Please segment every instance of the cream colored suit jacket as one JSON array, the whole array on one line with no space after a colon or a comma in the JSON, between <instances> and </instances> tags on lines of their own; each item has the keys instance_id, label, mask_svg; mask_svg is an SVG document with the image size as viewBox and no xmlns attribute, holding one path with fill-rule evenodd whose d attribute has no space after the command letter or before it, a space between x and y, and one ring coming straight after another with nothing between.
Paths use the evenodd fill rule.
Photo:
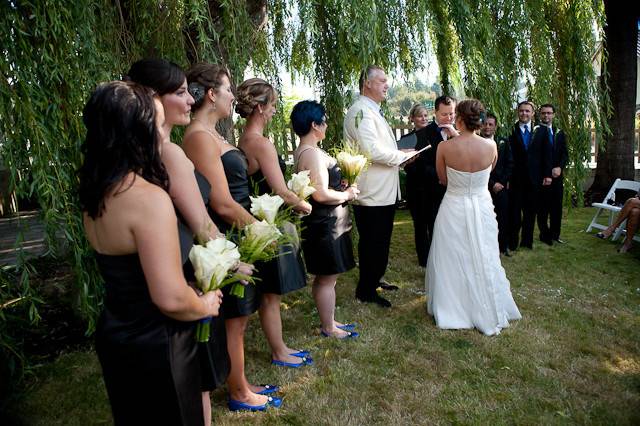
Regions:
<instances>
[{"instance_id":1,"label":"cream colored suit jacket","mask_svg":"<svg viewBox=\"0 0 640 426\"><path fill-rule=\"evenodd\" d=\"M408 158L408 154L398 150L394 133L379 111L379 107L372 99L361 96L348 110L344 122L344 136L347 141L357 143L361 151L371 160L371 164L359 177L357 182L360 193L354 203L365 206L383 206L395 204L400 197L399 173L399 165Z\"/></svg>"}]
</instances>

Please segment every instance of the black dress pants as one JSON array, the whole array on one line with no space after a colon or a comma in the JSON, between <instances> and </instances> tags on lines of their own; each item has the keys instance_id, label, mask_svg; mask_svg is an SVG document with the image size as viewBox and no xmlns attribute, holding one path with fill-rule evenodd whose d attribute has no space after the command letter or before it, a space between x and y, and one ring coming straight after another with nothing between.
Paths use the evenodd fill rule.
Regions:
<instances>
[{"instance_id":1,"label":"black dress pants","mask_svg":"<svg viewBox=\"0 0 640 426\"><path fill-rule=\"evenodd\" d=\"M407 188L406 196L408 205L412 218L414 226L414 235L415 247L419 265L424 267L426 266L433 228L433 225L431 221L432 209L428 201L427 191L423 188ZM431 228L428 227L431 222Z\"/></svg>"},{"instance_id":2,"label":"black dress pants","mask_svg":"<svg viewBox=\"0 0 640 426\"><path fill-rule=\"evenodd\" d=\"M550 186L542 187L540 204L537 221L541 239L556 240L560 238L563 201L563 175L557 178L553 178Z\"/></svg>"},{"instance_id":3,"label":"black dress pants","mask_svg":"<svg viewBox=\"0 0 640 426\"><path fill-rule=\"evenodd\" d=\"M396 206L394 204L385 206L368 206L354 205L353 209L359 237L358 247L359 267L359 279L356 290L356 297L367 298L374 296L387 267Z\"/></svg>"},{"instance_id":4,"label":"black dress pants","mask_svg":"<svg viewBox=\"0 0 640 426\"><path fill-rule=\"evenodd\" d=\"M507 187L496 193L490 191L494 205L498 227L498 236L499 248L501 253L505 252L509 246L509 210L508 205L509 199Z\"/></svg>"},{"instance_id":5,"label":"black dress pants","mask_svg":"<svg viewBox=\"0 0 640 426\"><path fill-rule=\"evenodd\" d=\"M533 242L533 233L538 210L539 196L541 186L524 185L526 186L515 186L511 188L509 193L510 225L509 249L516 250L519 246L522 247L532 248Z\"/></svg>"}]
</instances>

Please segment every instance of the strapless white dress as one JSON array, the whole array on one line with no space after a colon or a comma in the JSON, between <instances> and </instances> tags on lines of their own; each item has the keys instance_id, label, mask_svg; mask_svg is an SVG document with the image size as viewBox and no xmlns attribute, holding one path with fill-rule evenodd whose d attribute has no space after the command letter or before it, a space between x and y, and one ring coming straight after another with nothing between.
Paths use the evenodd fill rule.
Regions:
<instances>
[{"instance_id":1,"label":"strapless white dress","mask_svg":"<svg viewBox=\"0 0 640 426\"><path fill-rule=\"evenodd\" d=\"M447 167L447 190L438 211L426 271L427 311L434 316L437 327L445 329L463 329L476 328L486 335L499 334L500 330L509 326L509 320L521 319L521 315L512 297L510 285L500 261L497 224L492 201L488 188L488 183L491 167L474 173L460 171Z\"/></svg>"}]
</instances>

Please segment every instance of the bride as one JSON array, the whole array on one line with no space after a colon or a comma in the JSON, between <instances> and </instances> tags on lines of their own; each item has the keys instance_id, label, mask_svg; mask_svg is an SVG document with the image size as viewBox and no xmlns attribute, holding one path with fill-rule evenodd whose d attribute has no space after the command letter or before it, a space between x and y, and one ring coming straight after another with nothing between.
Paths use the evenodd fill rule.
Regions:
<instances>
[{"instance_id":1,"label":"bride","mask_svg":"<svg viewBox=\"0 0 640 426\"><path fill-rule=\"evenodd\" d=\"M486 335L498 334L502 328L508 327L508 320L520 319L521 315L511 295L510 286L500 261L497 234L497 222L488 188L488 178L497 158L496 144L473 133L480 128L485 110L480 101L471 99L460 102L456 109L456 126L460 133L457 137L440 143L436 156L436 167L439 180L448 187L435 222L434 233L426 270L427 309L429 314L434 316L437 327L445 329L461 329L476 328Z\"/></svg>"}]
</instances>

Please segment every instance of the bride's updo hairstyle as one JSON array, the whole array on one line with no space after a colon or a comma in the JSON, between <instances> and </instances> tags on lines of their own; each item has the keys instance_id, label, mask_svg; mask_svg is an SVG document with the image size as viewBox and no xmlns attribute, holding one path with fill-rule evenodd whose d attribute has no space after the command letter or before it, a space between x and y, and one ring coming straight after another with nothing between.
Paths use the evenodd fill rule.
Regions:
<instances>
[{"instance_id":1,"label":"bride's updo hairstyle","mask_svg":"<svg viewBox=\"0 0 640 426\"><path fill-rule=\"evenodd\" d=\"M456 108L456 115L464 122L465 126L468 130L474 131L481 128L486 118L486 111L484 106L478 99L470 99L459 102Z\"/></svg>"},{"instance_id":2,"label":"bride's updo hairstyle","mask_svg":"<svg viewBox=\"0 0 640 426\"><path fill-rule=\"evenodd\" d=\"M159 148L160 140L155 121L156 110L151 89L132 82L114 81L99 85L92 94L83 111L83 121L87 131L81 150L84 158L79 171L79 197L81 209L94 219L101 216L104 209L104 197L131 171L167 191L169 183L168 176L161 161ZM119 193L129 188L118 188Z\"/></svg>"},{"instance_id":3,"label":"bride's updo hairstyle","mask_svg":"<svg viewBox=\"0 0 640 426\"><path fill-rule=\"evenodd\" d=\"M238 86L236 96L237 103L235 109L238 114L243 118L247 118L259 104L265 106L273 102L277 99L277 94L274 88L269 83L262 79L258 78L253 78L245 81Z\"/></svg>"},{"instance_id":4,"label":"bride's updo hairstyle","mask_svg":"<svg viewBox=\"0 0 640 426\"><path fill-rule=\"evenodd\" d=\"M217 92L222 83L225 76L231 81L231 77L227 68L221 65L205 63L198 63L188 70L187 75L188 90L194 100L193 111L199 110L204 104L205 94L210 90Z\"/></svg>"}]
</instances>

